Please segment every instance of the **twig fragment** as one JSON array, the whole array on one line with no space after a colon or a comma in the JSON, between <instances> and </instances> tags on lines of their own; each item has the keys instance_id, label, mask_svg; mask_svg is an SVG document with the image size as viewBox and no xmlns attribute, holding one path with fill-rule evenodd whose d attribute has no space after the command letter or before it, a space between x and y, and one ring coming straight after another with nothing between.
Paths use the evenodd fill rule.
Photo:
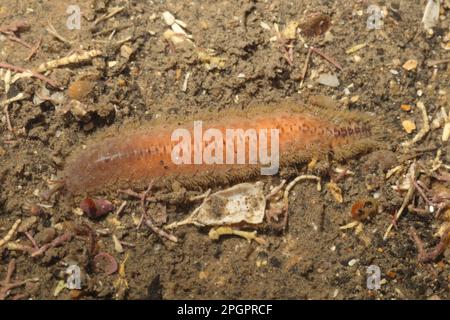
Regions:
<instances>
[{"instance_id":1,"label":"twig fragment","mask_svg":"<svg viewBox=\"0 0 450 320\"><path fill-rule=\"evenodd\" d=\"M37 42L31 49L29 54L25 59L25 61L30 61L32 57L36 54L40 47L42 42L42 36Z\"/></svg>"},{"instance_id":2,"label":"twig fragment","mask_svg":"<svg viewBox=\"0 0 450 320\"><path fill-rule=\"evenodd\" d=\"M110 34L111 32L115 32L115 33L120 31L134 26L133 24L125 24L127 25L123 25L110 28L93 33L93 36L99 36L107 34Z\"/></svg>"},{"instance_id":3,"label":"twig fragment","mask_svg":"<svg viewBox=\"0 0 450 320\"><path fill-rule=\"evenodd\" d=\"M304 87L303 86L304 81L306 77L307 69L308 71L308 66L310 58L312 52L312 48L309 48L305 61L302 72L302 76L300 84L300 88Z\"/></svg>"},{"instance_id":4,"label":"twig fragment","mask_svg":"<svg viewBox=\"0 0 450 320\"><path fill-rule=\"evenodd\" d=\"M0 33L2 33L8 35L15 34L25 30L29 29L30 25L25 21L17 21L5 27L0 28Z\"/></svg>"},{"instance_id":5,"label":"twig fragment","mask_svg":"<svg viewBox=\"0 0 450 320\"><path fill-rule=\"evenodd\" d=\"M28 97L22 92L20 93L14 97L11 98L0 102L0 107L3 107L8 105L14 102L16 102L24 99Z\"/></svg>"},{"instance_id":6,"label":"twig fragment","mask_svg":"<svg viewBox=\"0 0 450 320\"><path fill-rule=\"evenodd\" d=\"M8 105L5 105L4 110L7 126L8 130L12 132L14 131L11 123L8 107Z\"/></svg>"},{"instance_id":7,"label":"twig fragment","mask_svg":"<svg viewBox=\"0 0 450 320\"><path fill-rule=\"evenodd\" d=\"M124 7L115 7L111 9L110 12L107 13L103 15L96 20L95 20L93 24L94 26L101 22L106 20L121 12L126 8Z\"/></svg>"},{"instance_id":8,"label":"twig fragment","mask_svg":"<svg viewBox=\"0 0 450 320\"><path fill-rule=\"evenodd\" d=\"M147 215L147 211L145 207L145 204L146 198L152 187L152 182L147 189L143 194L141 198L141 206L143 213L142 212L144 221L145 219L145 224L156 234L160 237L165 238L171 241L176 242L179 240L173 235L157 227L153 220L151 216Z\"/></svg>"},{"instance_id":9,"label":"twig fragment","mask_svg":"<svg viewBox=\"0 0 450 320\"><path fill-rule=\"evenodd\" d=\"M7 125L8 130L12 132L14 131L12 126L9 113L9 109L8 108L11 103L19 101L24 99L28 97L22 92L16 96L14 97L1 102L0 103L0 107L3 106Z\"/></svg>"},{"instance_id":10,"label":"twig fragment","mask_svg":"<svg viewBox=\"0 0 450 320\"><path fill-rule=\"evenodd\" d=\"M203 201L201 205L194 209L190 216L185 219L181 221L176 221L164 227L166 229L172 229L177 228L184 225L193 224L197 226L205 226L195 221L195 218L203 205L204 205L209 198L209 192L207 192L207 196L203 198Z\"/></svg>"},{"instance_id":11,"label":"twig fragment","mask_svg":"<svg viewBox=\"0 0 450 320\"><path fill-rule=\"evenodd\" d=\"M200 200L206 199L210 194L211 193L211 189L209 189L204 193L202 194L197 196L193 196L189 198L190 203L191 202L194 202Z\"/></svg>"},{"instance_id":12,"label":"twig fragment","mask_svg":"<svg viewBox=\"0 0 450 320\"><path fill-rule=\"evenodd\" d=\"M9 40L16 42L30 49L33 47L18 37L17 34L21 32L22 31L29 29L30 25L27 22L23 21L17 21L12 24L2 28L0 28L0 33L4 34Z\"/></svg>"},{"instance_id":13,"label":"twig fragment","mask_svg":"<svg viewBox=\"0 0 450 320\"><path fill-rule=\"evenodd\" d=\"M436 66L440 64L449 63L450 61L450 59L442 59L440 60L431 60L427 61L427 66L432 67L432 66Z\"/></svg>"},{"instance_id":14,"label":"twig fragment","mask_svg":"<svg viewBox=\"0 0 450 320\"><path fill-rule=\"evenodd\" d=\"M38 250L39 248L39 247L35 240L32 236L27 230L25 233L26 236L30 241L35 249Z\"/></svg>"},{"instance_id":15,"label":"twig fragment","mask_svg":"<svg viewBox=\"0 0 450 320\"><path fill-rule=\"evenodd\" d=\"M412 199L414 194L415 189L415 185L411 183L411 184L406 195L400 208L396 213L394 216L393 220L389 226L388 227L383 237L383 241L387 239L392 229L393 228L405 209ZM413 163L412 163L409 170L409 174L411 179L415 180L415 166L416 166L415 162Z\"/></svg>"},{"instance_id":16,"label":"twig fragment","mask_svg":"<svg viewBox=\"0 0 450 320\"><path fill-rule=\"evenodd\" d=\"M9 64L8 63L0 62L0 68L8 69L15 72L21 72L19 73L29 72L32 76L45 82L56 88L60 87L59 86L54 80L52 80L37 72L31 71L33 70L28 70L24 68Z\"/></svg>"},{"instance_id":17,"label":"twig fragment","mask_svg":"<svg viewBox=\"0 0 450 320\"><path fill-rule=\"evenodd\" d=\"M117 210L115 214L115 215L120 216L121 216L122 213L127 204L127 201L123 201Z\"/></svg>"},{"instance_id":18,"label":"twig fragment","mask_svg":"<svg viewBox=\"0 0 450 320\"><path fill-rule=\"evenodd\" d=\"M67 65L86 62L102 54L100 50L93 49L95 50L86 51L80 54L75 53L69 56L54 60L49 61L42 64L35 70L38 72L43 72Z\"/></svg>"},{"instance_id":19,"label":"twig fragment","mask_svg":"<svg viewBox=\"0 0 450 320\"><path fill-rule=\"evenodd\" d=\"M248 242L251 242L253 240L259 244L264 245L268 243L262 238L257 236L257 231L247 232L249 231L237 230L227 226L221 226L217 228L213 228L209 231L208 235L211 240L218 240L221 236L226 235L234 235L247 239Z\"/></svg>"},{"instance_id":20,"label":"twig fragment","mask_svg":"<svg viewBox=\"0 0 450 320\"><path fill-rule=\"evenodd\" d=\"M266 195L266 201L269 200L279 193L282 190L286 183L286 181L287 180L283 179L280 184L272 189L268 195Z\"/></svg>"},{"instance_id":21,"label":"twig fragment","mask_svg":"<svg viewBox=\"0 0 450 320\"><path fill-rule=\"evenodd\" d=\"M9 242L6 244L6 248L10 251L20 251L25 252L31 254L34 252L35 248L32 247L27 245L24 245L20 243L13 242Z\"/></svg>"},{"instance_id":22,"label":"twig fragment","mask_svg":"<svg viewBox=\"0 0 450 320\"><path fill-rule=\"evenodd\" d=\"M42 246L31 254L32 257L36 257L41 255L45 253L48 249L56 247L62 245L62 244L71 240L73 236L73 234L69 232L67 232L62 235L56 238L51 242Z\"/></svg>"},{"instance_id":23,"label":"twig fragment","mask_svg":"<svg viewBox=\"0 0 450 320\"><path fill-rule=\"evenodd\" d=\"M13 35L7 36L8 40L9 38L10 40L18 43L29 49L32 49L32 46L21 39Z\"/></svg>"},{"instance_id":24,"label":"twig fragment","mask_svg":"<svg viewBox=\"0 0 450 320\"><path fill-rule=\"evenodd\" d=\"M343 69L341 65L335 60L331 57L327 55L320 50L314 47L309 48L314 52L318 54L333 65L338 69L341 71Z\"/></svg>"},{"instance_id":25,"label":"twig fragment","mask_svg":"<svg viewBox=\"0 0 450 320\"><path fill-rule=\"evenodd\" d=\"M10 241L16 232L21 222L21 219L17 219L16 221L6 235L0 241L0 248L2 247Z\"/></svg>"},{"instance_id":26,"label":"twig fragment","mask_svg":"<svg viewBox=\"0 0 450 320\"><path fill-rule=\"evenodd\" d=\"M419 141L430 131L430 127L426 108L423 102L419 101L418 103L417 101L417 106L422 112L423 126L421 129L412 140L408 141L402 143L403 146L408 147L409 147Z\"/></svg>"}]
</instances>

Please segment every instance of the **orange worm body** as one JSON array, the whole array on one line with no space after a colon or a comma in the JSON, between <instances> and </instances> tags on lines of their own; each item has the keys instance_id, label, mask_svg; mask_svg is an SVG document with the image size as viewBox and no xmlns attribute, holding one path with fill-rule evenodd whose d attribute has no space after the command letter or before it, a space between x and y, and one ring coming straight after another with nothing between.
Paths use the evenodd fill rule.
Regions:
<instances>
[{"instance_id":1,"label":"orange worm body","mask_svg":"<svg viewBox=\"0 0 450 320\"><path fill-rule=\"evenodd\" d=\"M172 141L171 137L174 129L183 128L193 132L193 121L187 121L177 125L162 123L142 128L122 131L91 143L83 150L74 152L67 162L62 174L67 190L75 194L100 191L111 187L115 188L145 183L154 180L163 184L171 183L175 180L186 186L202 187L248 179L260 173L261 164L185 164L175 164L172 160L172 151L179 141ZM347 111L339 112L327 110L317 110L293 106L283 107L277 106L254 112L240 112L232 114L218 113L215 118L203 121L203 132L209 128L216 128L225 135L226 129L255 129L258 133L260 129L279 129L279 139L280 166L293 165L306 162L316 157L331 153L335 159L342 160L371 149L377 144L377 125L365 114ZM203 148L213 141L202 141ZM245 156L249 160L249 149L246 147ZM192 140L190 150L194 151L194 144ZM271 137L266 145L270 146Z\"/></svg>"}]
</instances>

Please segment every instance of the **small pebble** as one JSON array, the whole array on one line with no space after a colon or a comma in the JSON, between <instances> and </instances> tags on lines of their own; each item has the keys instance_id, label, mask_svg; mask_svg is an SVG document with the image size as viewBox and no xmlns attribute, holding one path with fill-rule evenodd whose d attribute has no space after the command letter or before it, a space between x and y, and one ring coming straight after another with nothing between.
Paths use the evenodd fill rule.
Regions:
<instances>
[{"instance_id":1,"label":"small pebble","mask_svg":"<svg viewBox=\"0 0 450 320\"><path fill-rule=\"evenodd\" d=\"M403 122L402 120L402 125L405 131L409 134L413 132L416 128L416 126L414 122L410 120L404 120Z\"/></svg>"},{"instance_id":2,"label":"small pebble","mask_svg":"<svg viewBox=\"0 0 450 320\"><path fill-rule=\"evenodd\" d=\"M447 141L449 140L450 134L450 122L447 122L444 127L442 137L442 141L446 142Z\"/></svg>"},{"instance_id":3,"label":"small pebble","mask_svg":"<svg viewBox=\"0 0 450 320\"><path fill-rule=\"evenodd\" d=\"M410 71L416 69L416 68L418 64L417 60L412 59L407 61L403 64L402 68L403 67L405 70Z\"/></svg>"},{"instance_id":4,"label":"small pebble","mask_svg":"<svg viewBox=\"0 0 450 320\"><path fill-rule=\"evenodd\" d=\"M348 266L352 267L353 266L360 260L357 259L353 259L348 262Z\"/></svg>"},{"instance_id":5,"label":"small pebble","mask_svg":"<svg viewBox=\"0 0 450 320\"><path fill-rule=\"evenodd\" d=\"M129 59L134 50L129 46L127 45L122 45L120 49L121 56L127 59Z\"/></svg>"},{"instance_id":6,"label":"small pebble","mask_svg":"<svg viewBox=\"0 0 450 320\"><path fill-rule=\"evenodd\" d=\"M83 101L89 94L95 86L95 82L90 81L86 80L77 80L72 83L68 88L67 94L69 98L75 100L79 101Z\"/></svg>"},{"instance_id":7,"label":"small pebble","mask_svg":"<svg viewBox=\"0 0 450 320\"><path fill-rule=\"evenodd\" d=\"M400 109L407 112L411 110L411 105L406 104L402 104L400 108L402 108Z\"/></svg>"},{"instance_id":8,"label":"small pebble","mask_svg":"<svg viewBox=\"0 0 450 320\"><path fill-rule=\"evenodd\" d=\"M35 238L36 242L41 245L44 244L51 242L56 236L57 234L56 230L53 228L45 228L36 235Z\"/></svg>"},{"instance_id":9,"label":"small pebble","mask_svg":"<svg viewBox=\"0 0 450 320\"><path fill-rule=\"evenodd\" d=\"M350 100L352 103L356 103L359 99L361 97L357 96L352 96Z\"/></svg>"},{"instance_id":10,"label":"small pebble","mask_svg":"<svg viewBox=\"0 0 450 320\"><path fill-rule=\"evenodd\" d=\"M122 244L121 244L116 235L113 234L112 237L114 243L114 247L115 251L119 253L123 253L124 251Z\"/></svg>"}]
</instances>

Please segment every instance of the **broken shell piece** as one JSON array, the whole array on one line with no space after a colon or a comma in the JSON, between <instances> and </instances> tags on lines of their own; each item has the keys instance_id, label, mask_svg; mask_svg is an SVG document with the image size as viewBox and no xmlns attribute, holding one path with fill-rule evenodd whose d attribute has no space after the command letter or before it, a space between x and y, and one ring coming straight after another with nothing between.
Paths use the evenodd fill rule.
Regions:
<instances>
[{"instance_id":1,"label":"broken shell piece","mask_svg":"<svg viewBox=\"0 0 450 320\"><path fill-rule=\"evenodd\" d=\"M107 65L109 65L107 66L111 68L114 67L116 64L117 66L118 61L108 61Z\"/></svg>"},{"instance_id":2,"label":"broken shell piece","mask_svg":"<svg viewBox=\"0 0 450 320\"><path fill-rule=\"evenodd\" d=\"M356 227L360 225L361 223L361 222L354 220L356 221L353 221L343 226L340 226L339 229L342 230L351 229Z\"/></svg>"},{"instance_id":3,"label":"broken shell piece","mask_svg":"<svg viewBox=\"0 0 450 320\"><path fill-rule=\"evenodd\" d=\"M441 45L442 49L446 50L446 51L450 50L450 42L444 44L443 42Z\"/></svg>"},{"instance_id":4,"label":"broken shell piece","mask_svg":"<svg viewBox=\"0 0 450 320\"><path fill-rule=\"evenodd\" d=\"M435 27L438 22L439 18L440 5L440 1L432 0L428 0L427 4L425 8L423 17L422 20L423 25L424 23L424 28L427 30L432 28Z\"/></svg>"},{"instance_id":5,"label":"broken shell piece","mask_svg":"<svg viewBox=\"0 0 450 320\"><path fill-rule=\"evenodd\" d=\"M123 247L116 235L113 234L112 237L114 245L114 247L115 251L119 253L123 253L124 251Z\"/></svg>"},{"instance_id":6,"label":"broken shell piece","mask_svg":"<svg viewBox=\"0 0 450 320\"><path fill-rule=\"evenodd\" d=\"M177 19L175 19L175 23L184 28L188 27L187 26L187 25L184 21Z\"/></svg>"},{"instance_id":7,"label":"broken shell piece","mask_svg":"<svg viewBox=\"0 0 450 320\"><path fill-rule=\"evenodd\" d=\"M165 22L168 26L170 26L175 23L175 18L170 12L166 11L162 13L162 17Z\"/></svg>"},{"instance_id":8,"label":"broken shell piece","mask_svg":"<svg viewBox=\"0 0 450 320\"><path fill-rule=\"evenodd\" d=\"M212 70L216 68L221 69L225 69L227 59L225 57L215 56L215 52L212 50L197 50L198 57L201 61L205 63L207 70Z\"/></svg>"},{"instance_id":9,"label":"broken shell piece","mask_svg":"<svg viewBox=\"0 0 450 320\"><path fill-rule=\"evenodd\" d=\"M8 69L5 74L4 79L3 77L4 82L4 86L5 90L4 91L6 95L9 91L11 82L11 70Z\"/></svg>"},{"instance_id":10,"label":"broken shell piece","mask_svg":"<svg viewBox=\"0 0 450 320\"><path fill-rule=\"evenodd\" d=\"M405 131L409 134L413 132L416 128L416 126L414 122L410 120L404 120L402 123L402 125Z\"/></svg>"},{"instance_id":11,"label":"broken shell piece","mask_svg":"<svg viewBox=\"0 0 450 320\"><path fill-rule=\"evenodd\" d=\"M360 43L362 44L358 44L353 46L346 50L346 54L351 54L362 49L368 45L365 43Z\"/></svg>"},{"instance_id":12,"label":"broken shell piece","mask_svg":"<svg viewBox=\"0 0 450 320\"><path fill-rule=\"evenodd\" d=\"M188 40L184 34L181 34L177 33L170 29L168 29L163 33L163 37L167 40L171 41L174 45L178 45L183 43Z\"/></svg>"},{"instance_id":13,"label":"broken shell piece","mask_svg":"<svg viewBox=\"0 0 450 320\"><path fill-rule=\"evenodd\" d=\"M190 37L185 31L182 27L175 23L175 24L172 25L171 28L176 34L181 34L187 37Z\"/></svg>"},{"instance_id":14,"label":"broken shell piece","mask_svg":"<svg viewBox=\"0 0 450 320\"><path fill-rule=\"evenodd\" d=\"M405 70L410 71L417 68L418 63L417 60L412 59L407 61L402 65L404 66L402 66Z\"/></svg>"},{"instance_id":15,"label":"broken shell piece","mask_svg":"<svg viewBox=\"0 0 450 320\"><path fill-rule=\"evenodd\" d=\"M217 192L206 198L204 202L186 219L180 222L175 222L166 228L171 228L187 224L194 224L199 226L230 225L237 224L243 222L251 224L259 224L263 222L266 204L265 197L263 191L263 183L259 182L254 184L248 183L239 184L225 190Z\"/></svg>"},{"instance_id":16,"label":"broken shell piece","mask_svg":"<svg viewBox=\"0 0 450 320\"><path fill-rule=\"evenodd\" d=\"M431 124L432 129L437 129L441 127L447 120L448 116L446 111L442 106L439 112L438 112L436 116L433 120Z\"/></svg>"},{"instance_id":17,"label":"broken shell piece","mask_svg":"<svg viewBox=\"0 0 450 320\"><path fill-rule=\"evenodd\" d=\"M445 234L446 231L449 230L450 226L450 222L446 221L439 227L438 231L433 235L441 238L446 235Z\"/></svg>"},{"instance_id":18,"label":"broken shell piece","mask_svg":"<svg viewBox=\"0 0 450 320\"><path fill-rule=\"evenodd\" d=\"M50 100L55 104L62 104L65 100L64 94L61 92L56 92L52 94L51 93Z\"/></svg>"},{"instance_id":19,"label":"broken shell piece","mask_svg":"<svg viewBox=\"0 0 450 320\"><path fill-rule=\"evenodd\" d=\"M296 33L298 25L298 22L292 21L290 22L289 22L285 29L281 32L281 34L284 39L291 40L295 40L296 38Z\"/></svg>"},{"instance_id":20,"label":"broken shell piece","mask_svg":"<svg viewBox=\"0 0 450 320\"><path fill-rule=\"evenodd\" d=\"M271 27L265 22L264 21L260 22L261 29L262 28L269 31L271 30Z\"/></svg>"},{"instance_id":21,"label":"broken shell piece","mask_svg":"<svg viewBox=\"0 0 450 320\"><path fill-rule=\"evenodd\" d=\"M336 75L335 74L331 74L327 73L325 74L321 74L318 79L317 82L323 85L331 87L335 87L339 86L340 83Z\"/></svg>"},{"instance_id":22,"label":"broken shell piece","mask_svg":"<svg viewBox=\"0 0 450 320\"><path fill-rule=\"evenodd\" d=\"M121 46L120 51L121 56L127 59L129 59L132 54L133 54L134 50L134 49L129 46L124 44L124 45Z\"/></svg>"},{"instance_id":23,"label":"broken shell piece","mask_svg":"<svg viewBox=\"0 0 450 320\"><path fill-rule=\"evenodd\" d=\"M406 191L410 189L411 187L411 181L407 177L403 177L398 184L399 185L393 186L392 185L393 190L398 191Z\"/></svg>"}]
</instances>

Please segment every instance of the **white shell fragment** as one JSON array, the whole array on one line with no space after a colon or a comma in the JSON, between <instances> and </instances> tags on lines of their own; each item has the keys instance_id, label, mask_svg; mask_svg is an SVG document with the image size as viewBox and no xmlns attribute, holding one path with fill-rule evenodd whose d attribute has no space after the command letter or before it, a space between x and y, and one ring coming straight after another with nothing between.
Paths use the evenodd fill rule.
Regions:
<instances>
[{"instance_id":1,"label":"white shell fragment","mask_svg":"<svg viewBox=\"0 0 450 320\"><path fill-rule=\"evenodd\" d=\"M424 13L422 20L423 25L424 23L424 28L427 30L432 28L435 27L438 21L439 17L440 5L440 1L438 0L428 0L428 2L425 8Z\"/></svg>"},{"instance_id":2,"label":"white shell fragment","mask_svg":"<svg viewBox=\"0 0 450 320\"><path fill-rule=\"evenodd\" d=\"M171 41L175 44L183 43L187 38L192 39L192 35L187 34L183 28L187 28L187 24L184 22L175 18L170 12L166 11L162 13L162 18L164 21L170 28L165 31L163 35L166 39Z\"/></svg>"},{"instance_id":3,"label":"white shell fragment","mask_svg":"<svg viewBox=\"0 0 450 320\"><path fill-rule=\"evenodd\" d=\"M175 23L175 18L170 12L166 11L162 13L162 17L165 22L168 26L170 26Z\"/></svg>"},{"instance_id":4,"label":"white shell fragment","mask_svg":"<svg viewBox=\"0 0 450 320\"><path fill-rule=\"evenodd\" d=\"M251 224L259 224L263 222L265 212L266 202L263 190L263 183L258 182L254 184L248 183L239 184L227 189L215 193L206 198L202 205L195 210L190 217L182 221L173 223L166 228L171 228L187 224L194 224L200 226L207 226L230 225L237 224L243 222Z\"/></svg>"},{"instance_id":5,"label":"white shell fragment","mask_svg":"<svg viewBox=\"0 0 450 320\"><path fill-rule=\"evenodd\" d=\"M176 33L178 34L182 34L186 36L187 36L187 34L183 28L179 25L175 23L171 25L171 29Z\"/></svg>"},{"instance_id":6,"label":"white shell fragment","mask_svg":"<svg viewBox=\"0 0 450 320\"><path fill-rule=\"evenodd\" d=\"M446 142L447 141L449 140L450 134L450 122L447 122L444 127L442 137L442 141Z\"/></svg>"},{"instance_id":7,"label":"white shell fragment","mask_svg":"<svg viewBox=\"0 0 450 320\"><path fill-rule=\"evenodd\" d=\"M340 85L340 83L336 75L334 74L321 74L318 79L317 82L323 85L331 87L336 87Z\"/></svg>"}]
</instances>

